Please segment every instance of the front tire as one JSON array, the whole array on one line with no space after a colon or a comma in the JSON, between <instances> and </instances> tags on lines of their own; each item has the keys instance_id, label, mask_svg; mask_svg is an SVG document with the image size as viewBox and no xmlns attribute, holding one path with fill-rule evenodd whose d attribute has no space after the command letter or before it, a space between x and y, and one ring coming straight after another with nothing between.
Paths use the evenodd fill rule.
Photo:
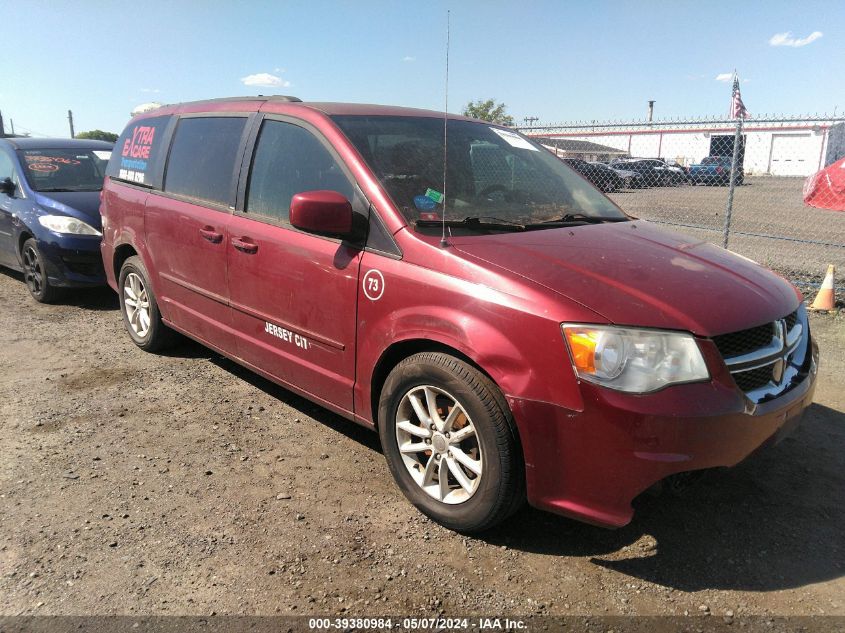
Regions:
<instances>
[{"instance_id":1,"label":"front tire","mask_svg":"<svg viewBox=\"0 0 845 633\"><path fill-rule=\"evenodd\" d=\"M159 351L171 345L175 338L175 333L162 322L156 299L151 287L146 269L138 256L133 256L126 259L121 268L119 278L119 294L121 311L126 329L135 344L142 349L149 352Z\"/></svg>"},{"instance_id":2,"label":"front tire","mask_svg":"<svg viewBox=\"0 0 845 633\"><path fill-rule=\"evenodd\" d=\"M34 238L29 238L24 242L21 253L25 283L32 297L38 302L47 304L56 302L61 295L61 289L50 285L46 268L43 257Z\"/></svg>"},{"instance_id":3,"label":"front tire","mask_svg":"<svg viewBox=\"0 0 845 633\"><path fill-rule=\"evenodd\" d=\"M426 352L413 355L399 363L390 373L382 390L379 406L379 431L382 445L390 470L400 489L417 509L445 527L464 533L480 532L500 523L519 508L524 499L524 468L519 444L506 403L500 391L488 377L466 362L443 353Z\"/></svg>"}]
</instances>

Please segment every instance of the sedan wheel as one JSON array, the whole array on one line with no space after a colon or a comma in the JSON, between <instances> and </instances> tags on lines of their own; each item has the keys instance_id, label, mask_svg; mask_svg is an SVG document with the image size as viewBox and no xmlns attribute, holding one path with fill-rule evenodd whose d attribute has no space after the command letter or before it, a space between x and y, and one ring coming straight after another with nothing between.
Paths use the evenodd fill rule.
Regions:
<instances>
[{"instance_id":1,"label":"sedan wheel","mask_svg":"<svg viewBox=\"0 0 845 633\"><path fill-rule=\"evenodd\" d=\"M21 253L25 283L32 297L37 301L43 303L51 303L57 299L60 293L60 289L50 285L43 259L35 239L31 238L24 243Z\"/></svg>"}]
</instances>

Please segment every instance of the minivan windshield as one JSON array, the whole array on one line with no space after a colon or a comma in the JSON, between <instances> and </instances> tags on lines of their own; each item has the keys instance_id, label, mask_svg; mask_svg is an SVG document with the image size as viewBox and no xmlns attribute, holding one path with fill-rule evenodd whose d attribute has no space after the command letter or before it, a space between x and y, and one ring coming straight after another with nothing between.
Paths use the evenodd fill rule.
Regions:
<instances>
[{"instance_id":1,"label":"minivan windshield","mask_svg":"<svg viewBox=\"0 0 845 633\"><path fill-rule=\"evenodd\" d=\"M446 130L447 163L444 194L444 120L432 117L337 115L332 117L369 165L389 195L408 221L419 226L442 219L445 204L446 218L475 230L493 226L505 231L509 227L551 228L558 222L620 221L628 219L617 206L570 167L540 145L510 130L481 122L449 119Z\"/></svg>"},{"instance_id":2,"label":"minivan windshield","mask_svg":"<svg viewBox=\"0 0 845 633\"><path fill-rule=\"evenodd\" d=\"M39 192L61 192L100 191L103 186L105 169L111 154L111 150L67 149L32 149L30 150L19 150L19 154L27 182L32 189Z\"/></svg>"}]
</instances>

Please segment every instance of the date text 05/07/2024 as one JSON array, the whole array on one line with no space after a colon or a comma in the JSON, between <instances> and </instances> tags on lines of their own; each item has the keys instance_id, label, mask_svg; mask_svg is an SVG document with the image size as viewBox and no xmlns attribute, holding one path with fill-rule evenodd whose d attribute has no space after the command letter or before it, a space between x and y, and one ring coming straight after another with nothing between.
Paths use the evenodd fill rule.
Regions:
<instances>
[{"instance_id":1,"label":"date text 05/07/2024","mask_svg":"<svg viewBox=\"0 0 845 633\"><path fill-rule=\"evenodd\" d=\"M309 618L308 625L311 630L343 630L356 629L412 631L427 630L455 630L500 630L504 631L525 630L529 628L528 623L520 619L489 617L483 617L465 618L461 617L407 618L397 619L386 617L365 617L321 618Z\"/></svg>"}]
</instances>

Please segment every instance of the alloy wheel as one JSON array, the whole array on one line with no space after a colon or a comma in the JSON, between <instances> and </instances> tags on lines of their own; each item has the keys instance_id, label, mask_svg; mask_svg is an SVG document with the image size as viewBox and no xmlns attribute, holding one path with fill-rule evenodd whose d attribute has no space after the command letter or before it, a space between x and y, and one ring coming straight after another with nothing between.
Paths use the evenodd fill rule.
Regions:
<instances>
[{"instance_id":1,"label":"alloy wheel","mask_svg":"<svg viewBox=\"0 0 845 633\"><path fill-rule=\"evenodd\" d=\"M431 497L446 504L460 504L471 498L478 488L483 472L483 460L475 426L461 403L447 392L434 386L426 385L412 388L401 400L397 409L395 424L395 438L405 467L416 484Z\"/></svg>"},{"instance_id":2,"label":"alloy wheel","mask_svg":"<svg viewBox=\"0 0 845 633\"><path fill-rule=\"evenodd\" d=\"M38 254L34 247L28 245L24 250L23 257L25 282L33 295L41 295L44 285L44 281Z\"/></svg>"},{"instance_id":3,"label":"alloy wheel","mask_svg":"<svg viewBox=\"0 0 845 633\"><path fill-rule=\"evenodd\" d=\"M150 330L150 305L149 296L143 280L138 274L131 272L125 276L123 287L124 308L128 324L139 338L144 338Z\"/></svg>"}]
</instances>

